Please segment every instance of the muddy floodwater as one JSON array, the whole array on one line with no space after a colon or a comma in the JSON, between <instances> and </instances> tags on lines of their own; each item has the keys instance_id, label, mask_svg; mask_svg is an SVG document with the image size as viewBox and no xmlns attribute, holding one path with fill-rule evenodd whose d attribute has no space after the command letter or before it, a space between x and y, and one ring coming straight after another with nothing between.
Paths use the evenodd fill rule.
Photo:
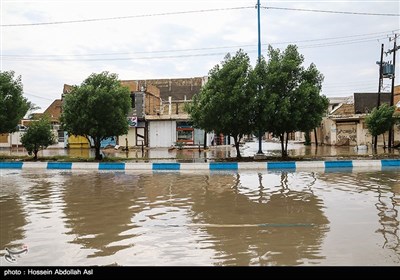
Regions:
<instances>
[{"instance_id":1,"label":"muddy floodwater","mask_svg":"<svg viewBox=\"0 0 400 280\"><path fill-rule=\"evenodd\" d=\"M101 150L104 157L113 158L117 157L124 159L135 160L146 159L153 162L161 161L200 162L224 158L232 158L236 157L236 151L234 147L226 145L227 146L211 146L206 150L196 148L192 149L183 149L183 150L163 148L153 148L141 150L140 148L132 148L127 152L110 148ZM380 147L375 151L370 147L365 149L352 146L306 146L301 143L288 142L288 156L319 157L339 157L377 155L389 155L394 158L400 158L400 149L384 149ZM74 158L93 158L95 155L94 149L48 149L39 151L38 157L61 156L68 156ZM264 142L262 144L262 151L266 156L281 157L281 144L277 142ZM258 141L247 142L240 147L241 155L245 157L253 157L258 151ZM20 147L18 148L14 147L13 149L0 148L0 155L11 156L27 156L26 150Z\"/></svg>"},{"instance_id":2,"label":"muddy floodwater","mask_svg":"<svg viewBox=\"0 0 400 280\"><path fill-rule=\"evenodd\" d=\"M121 172L38 170L0 170L0 210L1 220L0 251L1 265L36 266L80 265L167 266L171 265L196 266L295 266L299 265L316 266L325 265L356 266L400 266L399 214L400 202L400 169L329 172L244 171L232 172ZM18 250L25 252L12 255Z\"/></svg>"}]
</instances>

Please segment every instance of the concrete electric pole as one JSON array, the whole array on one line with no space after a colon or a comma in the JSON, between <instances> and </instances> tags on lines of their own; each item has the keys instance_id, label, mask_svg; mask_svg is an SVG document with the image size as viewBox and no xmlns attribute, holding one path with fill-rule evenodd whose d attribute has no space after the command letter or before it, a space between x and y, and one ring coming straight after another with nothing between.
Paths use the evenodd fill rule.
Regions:
<instances>
[{"instance_id":1,"label":"concrete electric pole","mask_svg":"<svg viewBox=\"0 0 400 280\"><path fill-rule=\"evenodd\" d=\"M398 36L397 32L394 36L393 41L394 41L394 45L393 49L389 50L388 50L387 54L393 53L393 71L392 80L391 91L390 106L393 106L394 104L394 93L395 77L396 57L396 52L399 48L396 43L396 41ZM388 147L391 148L394 146L394 131L392 126L389 132Z\"/></svg>"}]
</instances>

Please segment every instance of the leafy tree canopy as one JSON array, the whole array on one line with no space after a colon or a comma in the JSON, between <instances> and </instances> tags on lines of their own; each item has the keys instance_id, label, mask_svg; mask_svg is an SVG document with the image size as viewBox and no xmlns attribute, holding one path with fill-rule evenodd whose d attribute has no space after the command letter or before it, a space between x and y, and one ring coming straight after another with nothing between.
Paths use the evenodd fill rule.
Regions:
<instances>
[{"instance_id":1,"label":"leafy tree canopy","mask_svg":"<svg viewBox=\"0 0 400 280\"><path fill-rule=\"evenodd\" d=\"M33 154L36 161L39 150L44 149L51 145L55 143L55 137L52 132L50 122L46 116L38 120L30 122L28 126L28 130L25 132L21 138L21 142L27 151L29 155Z\"/></svg>"},{"instance_id":2,"label":"leafy tree canopy","mask_svg":"<svg viewBox=\"0 0 400 280\"><path fill-rule=\"evenodd\" d=\"M193 97L193 101L188 110L195 127L201 128L208 132L212 131L232 136L234 140L237 153L237 157L241 157L239 149L239 143L244 134L252 133L252 115L254 103L254 91L249 83L252 70L249 57L240 49L234 56L226 55L224 61L219 65L214 66L209 72L209 76L208 80L199 93Z\"/></svg>"},{"instance_id":3,"label":"leafy tree canopy","mask_svg":"<svg viewBox=\"0 0 400 280\"><path fill-rule=\"evenodd\" d=\"M395 122L395 118L393 115L395 110L395 106L390 106L387 104L383 104L378 108L374 108L371 112L367 117L366 120L366 124L368 128L368 130L373 137L383 134L391 128Z\"/></svg>"},{"instance_id":4,"label":"leafy tree canopy","mask_svg":"<svg viewBox=\"0 0 400 280\"><path fill-rule=\"evenodd\" d=\"M9 133L13 132L17 130L17 126L19 122L25 115L32 105L23 95L23 87L20 76L14 78L14 71L6 71L4 72L0 71L0 133Z\"/></svg>"},{"instance_id":5,"label":"leafy tree canopy","mask_svg":"<svg viewBox=\"0 0 400 280\"><path fill-rule=\"evenodd\" d=\"M116 74L112 74L108 72L103 72L99 74L93 73L78 86L74 86L72 91L64 96L61 120L64 128L69 134L85 136L93 138L96 156L96 159L101 159L100 150L100 144L101 140L111 137L126 134L129 128L127 119L127 115L130 109L130 102L129 89L121 85Z\"/></svg>"},{"instance_id":6,"label":"leafy tree canopy","mask_svg":"<svg viewBox=\"0 0 400 280\"><path fill-rule=\"evenodd\" d=\"M295 131L309 131L319 125L326 111L328 104L328 99L320 94L323 79L323 75L319 72L313 63L306 69L302 66L305 58L299 53L295 45L290 45L282 52L278 49L269 48L269 60L266 67L265 75L262 80L264 80L266 88L266 94L270 95L269 100L272 111L271 115L265 123L264 130L271 132L281 140L282 156L287 156L287 149L288 133ZM286 134L286 146L284 144Z\"/></svg>"}]
</instances>

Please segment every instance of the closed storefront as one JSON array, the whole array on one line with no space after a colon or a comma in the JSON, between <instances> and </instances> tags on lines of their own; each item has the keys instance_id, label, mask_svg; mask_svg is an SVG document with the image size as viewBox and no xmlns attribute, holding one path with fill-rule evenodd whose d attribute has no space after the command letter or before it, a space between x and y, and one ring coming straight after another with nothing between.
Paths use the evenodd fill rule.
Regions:
<instances>
[{"instance_id":1,"label":"closed storefront","mask_svg":"<svg viewBox=\"0 0 400 280\"><path fill-rule=\"evenodd\" d=\"M336 145L357 145L357 122L337 122L336 127Z\"/></svg>"},{"instance_id":2,"label":"closed storefront","mask_svg":"<svg viewBox=\"0 0 400 280\"><path fill-rule=\"evenodd\" d=\"M149 126L149 147L153 148L158 147L171 147L169 146L175 145L177 139L176 138L176 121L167 120L165 121L150 121L148 122Z\"/></svg>"}]
</instances>

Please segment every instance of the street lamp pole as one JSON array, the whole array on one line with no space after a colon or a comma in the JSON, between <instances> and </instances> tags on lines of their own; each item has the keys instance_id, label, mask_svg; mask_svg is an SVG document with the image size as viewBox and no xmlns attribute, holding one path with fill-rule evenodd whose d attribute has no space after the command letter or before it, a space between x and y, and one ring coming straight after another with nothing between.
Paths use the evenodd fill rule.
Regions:
<instances>
[{"instance_id":1,"label":"street lamp pole","mask_svg":"<svg viewBox=\"0 0 400 280\"><path fill-rule=\"evenodd\" d=\"M261 60L261 45L260 24L260 0L257 0L257 6L258 24L258 64ZM262 134L261 127L258 132L259 144L257 155L261 155L263 154L262 149ZM259 87L258 90L260 90Z\"/></svg>"}]
</instances>

